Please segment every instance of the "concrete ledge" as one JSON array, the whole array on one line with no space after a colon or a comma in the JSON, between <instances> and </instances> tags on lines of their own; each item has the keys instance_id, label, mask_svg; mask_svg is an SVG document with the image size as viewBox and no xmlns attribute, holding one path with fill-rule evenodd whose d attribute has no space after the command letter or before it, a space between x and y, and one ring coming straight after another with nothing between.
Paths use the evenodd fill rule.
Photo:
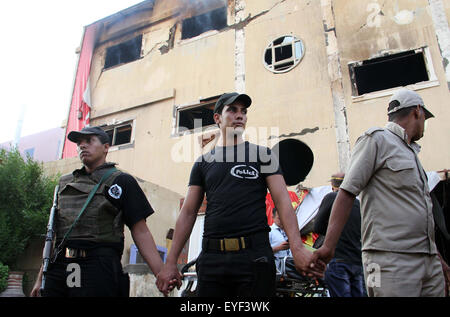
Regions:
<instances>
[{"instance_id":1,"label":"concrete ledge","mask_svg":"<svg viewBox=\"0 0 450 317\"><path fill-rule=\"evenodd\" d=\"M156 92L154 92L149 96L138 97L134 100L130 100L124 105L113 105L96 110L94 105L93 109L91 112L91 119L96 119L121 112L130 110L149 105L170 99L175 98L175 89L172 88Z\"/></svg>"},{"instance_id":2,"label":"concrete ledge","mask_svg":"<svg viewBox=\"0 0 450 317\"><path fill-rule=\"evenodd\" d=\"M146 263L139 263L135 264L128 264L124 266L124 272L131 274L143 275L144 274L153 274L149 267Z\"/></svg>"}]
</instances>

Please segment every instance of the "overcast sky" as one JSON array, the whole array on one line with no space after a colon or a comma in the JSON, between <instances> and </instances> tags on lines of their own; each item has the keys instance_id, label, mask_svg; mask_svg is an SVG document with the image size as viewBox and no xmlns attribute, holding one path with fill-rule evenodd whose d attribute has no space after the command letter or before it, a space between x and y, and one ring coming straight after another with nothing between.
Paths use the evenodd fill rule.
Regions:
<instances>
[{"instance_id":1,"label":"overcast sky","mask_svg":"<svg viewBox=\"0 0 450 317\"><path fill-rule=\"evenodd\" d=\"M19 1L2 1L0 5L0 33L1 37L0 66L0 143L14 140L16 133L16 128L22 112L24 113L21 135L25 136L57 127L67 118L68 110L70 104L77 61L76 48L80 45L84 26L141 2L142 0L23 0Z\"/></svg>"}]
</instances>

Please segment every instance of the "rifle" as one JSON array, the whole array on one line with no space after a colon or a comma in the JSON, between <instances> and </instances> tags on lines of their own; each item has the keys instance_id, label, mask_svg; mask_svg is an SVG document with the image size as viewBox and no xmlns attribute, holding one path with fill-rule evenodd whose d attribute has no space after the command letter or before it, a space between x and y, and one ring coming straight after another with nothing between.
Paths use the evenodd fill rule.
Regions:
<instances>
[{"instance_id":1,"label":"rifle","mask_svg":"<svg viewBox=\"0 0 450 317\"><path fill-rule=\"evenodd\" d=\"M51 253L53 244L54 232L53 226L55 214L57 210L57 196L59 189L59 185L55 186L53 202L51 209L47 228L47 232L45 240L45 244L43 252L43 269L41 286L40 290L41 296L45 287L45 283L48 266L51 261Z\"/></svg>"}]
</instances>

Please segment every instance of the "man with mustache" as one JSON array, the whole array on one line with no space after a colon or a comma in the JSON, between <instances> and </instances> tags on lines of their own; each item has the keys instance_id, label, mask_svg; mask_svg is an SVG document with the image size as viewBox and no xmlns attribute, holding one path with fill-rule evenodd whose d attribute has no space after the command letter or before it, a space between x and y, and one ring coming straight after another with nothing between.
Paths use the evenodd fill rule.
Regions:
<instances>
[{"instance_id":1,"label":"man with mustache","mask_svg":"<svg viewBox=\"0 0 450 317\"><path fill-rule=\"evenodd\" d=\"M275 266L273 253L269 240L269 227L267 221L265 199L269 188L289 239L297 270L305 274L321 274L321 270L307 267L313 253L303 247L295 213L277 160L268 148L245 142L243 136L247 121L247 110L253 101L247 94L224 93L215 104L214 119L220 130L220 137L215 147L196 161L191 171L188 190L176 224L172 246L165 265L157 278L157 286L165 295L174 285L181 286L181 277L176 265L178 257L190 234L197 217L197 213L206 192L207 205L201 253L196 261L197 279L197 295L201 297L271 296L275 295Z\"/></svg>"},{"instance_id":2,"label":"man with mustache","mask_svg":"<svg viewBox=\"0 0 450 317\"><path fill-rule=\"evenodd\" d=\"M61 177L59 182L58 201L54 229L56 236L56 258L49 266L45 279L45 287L42 292L42 296L82 297L91 296L128 296L129 284L128 275L124 274L120 262L124 246L124 223L128 226L140 253L150 267L154 274L158 274L163 264L152 236L146 224L146 218L154 212L141 188L132 176L115 168L115 163L105 162L110 145L110 138L100 127L86 127L79 131L73 131L68 134L68 139L77 144L77 150L84 167ZM42 268L32 291L30 296L38 296L42 280ZM98 183L101 183L81 216L79 215L90 193ZM76 268L80 276L74 276L72 283L68 283L70 273L75 273Z\"/></svg>"}]
</instances>

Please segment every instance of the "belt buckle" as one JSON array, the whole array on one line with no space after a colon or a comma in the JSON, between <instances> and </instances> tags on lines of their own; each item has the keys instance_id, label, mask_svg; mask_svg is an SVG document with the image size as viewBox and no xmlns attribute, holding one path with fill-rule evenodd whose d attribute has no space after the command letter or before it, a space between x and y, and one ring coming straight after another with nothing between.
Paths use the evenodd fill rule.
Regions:
<instances>
[{"instance_id":1,"label":"belt buckle","mask_svg":"<svg viewBox=\"0 0 450 317\"><path fill-rule=\"evenodd\" d=\"M240 249L239 244L239 240L236 238L225 238L223 239L224 243L224 250L227 251L239 251Z\"/></svg>"}]
</instances>

